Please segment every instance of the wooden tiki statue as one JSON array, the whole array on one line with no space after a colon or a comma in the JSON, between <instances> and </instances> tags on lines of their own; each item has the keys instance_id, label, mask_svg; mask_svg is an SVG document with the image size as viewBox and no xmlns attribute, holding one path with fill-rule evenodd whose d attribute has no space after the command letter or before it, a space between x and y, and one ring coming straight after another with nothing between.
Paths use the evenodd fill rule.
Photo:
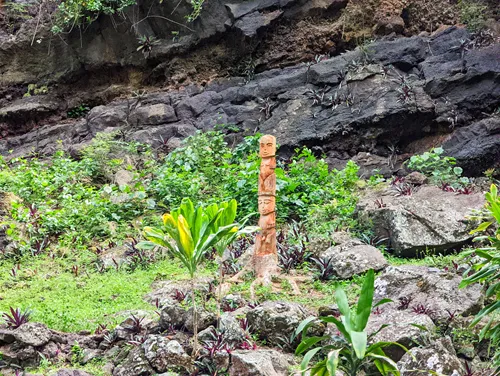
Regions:
<instances>
[{"instance_id":1,"label":"wooden tiki statue","mask_svg":"<svg viewBox=\"0 0 500 376\"><path fill-rule=\"evenodd\" d=\"M276 194L276 177L275 173L276 163L276 140L274 136L268 135L264 135L260 140L260 154L261 160L258 191L258 206L260 217L258 224L261 230L256 237L254 259L254 267L257 277L265 280L269 282L272 275L277 273L278 266L278 261L276 243L276 216L275 212Z\"/></svg>"}]
</instances>

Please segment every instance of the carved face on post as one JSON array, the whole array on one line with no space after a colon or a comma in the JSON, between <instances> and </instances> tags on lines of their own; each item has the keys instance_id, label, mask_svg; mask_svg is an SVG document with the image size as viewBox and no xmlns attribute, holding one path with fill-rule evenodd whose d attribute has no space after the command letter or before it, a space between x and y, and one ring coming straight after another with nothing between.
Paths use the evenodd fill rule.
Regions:
<instances>
[{"instance_id":1,"label":"carved face on post","mask_svg":"<svg viewBox=\"0 0 500 376\"><path fill-rule=\"evenodd\" d=\"M270 135L266 135L260 138L260 156L261 158L265 158L274 157L276 154L276 138Z\"/></svg>"},{"instance_id":2,"label":"carved face on post","mask_svg":"<svg viewBox=\"0 0 500 376\"><path fill-rule=\"evenodd\" d=\"M267 215L274 212L275 210L275 197L273 196L259 196L258 201L258 209L260 214L263 215Z\"/></svg>"}]
</instances>

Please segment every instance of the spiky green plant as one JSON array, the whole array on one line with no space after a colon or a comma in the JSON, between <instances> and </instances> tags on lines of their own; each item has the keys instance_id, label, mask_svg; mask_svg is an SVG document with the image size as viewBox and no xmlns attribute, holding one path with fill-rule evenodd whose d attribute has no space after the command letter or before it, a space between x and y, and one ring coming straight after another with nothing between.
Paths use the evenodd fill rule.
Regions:
<instances>
[{"instance_id":1,"label":"spiky green plant","mask_svg":"<svg viewBox=\"0 0 500 376\"><path fill-rule=\"evenodd\" d=\"M382 375L400 376L396 363L386 356L383 350L386 346L396 345L407 351L405 347L397 343L391 342L376 342L369 344L370 340L387 325L383 325L377 332L367 335L366 326L373 308L389 302L389 299L383 299L373 306L374 282L374 272L370 269L365 277L357 305L353 308L349 307L347 296L342 288L336 289L335 296L341 315L340 319L331 316L318 318L321 322L334 324L342 336L337 338L334 345L315 345L331 338L330 336L307 336L308 329L319 320L311 317L303 321L296 330L296 336L301 335L302 340L296 350L297 355L305 353L301 366L302 375L309 371L309 376L335 376L337 370L342 370L347 376L355 376L369 364L373 363ZM318 359L311 367L310 364L314 358Z\"/></svg>"}]
</instances>

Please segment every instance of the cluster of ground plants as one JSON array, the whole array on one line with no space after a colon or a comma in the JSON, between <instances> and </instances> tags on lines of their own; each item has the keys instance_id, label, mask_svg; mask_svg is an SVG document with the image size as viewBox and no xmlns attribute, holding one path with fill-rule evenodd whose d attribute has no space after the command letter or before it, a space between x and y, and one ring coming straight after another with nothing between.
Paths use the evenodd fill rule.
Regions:
<instances>
[{"instance_id":1,"label":"cluster of ground plants","mask_svg":"<svg viewBox=\"0 0 500 376\"><path fill-rule=\"evenodd\" d=\"M123 142L117 134L99 135L76 161L61 149L49 159L31 158L2 159L0 177L0 209L4 214L1 224L8 244L0 253L0 311L7 326L17 328L30 320L43 322L52 328L67 331L89 330L96 333L105 333L112 342L113 327L131 315L129 310L159 312L159 303L149 304L142 299L156 280L182 280L209 277L206 290L176 291L173 298L185 307L199 306L219 314L241 308L238 302L222 301L219 286L243 267L240 258L252 243L257 206L257 180L259 171L258 134L247 137L233 147L229 147L224 133L213 131L188 137L180 148L168 153L137 143ZM283 338L281 348L305 356L300 369L319 375L334 375L338 368L350 375L376 368L382 375L399 374L395 363L385 356L384 349L393 343L370 343L365 328L371 314L376 314L387 301L373 302L374 272L345 281L336 281L330 260L314 257L309 246L312 238L328 238L330 231L349 230L368 243L384 248L357 223L354 211L361 186L379 184L383 179L377 176L361 184L357 175L357 166L350 161L344 170L329 170L325 162L306 148L297 150L293 158L278 161L277 175L278 239L279 262L284 274L314 276L300 286L303 294L291 297L292 287L284 277L278 290L266 286L256 288L255 298L249 295L253 274L243 275L243 283L232 285L230 292L241 295L251 307L268 300L293 301L315 309L331 304L333 295L340 311L340 317L321 317L318 321L334 324L342 336L311 336L308 328L318 322L314 317L304 321L291 338ZM485 247L450 256L429 255L419 260L407 261L386 255L390 264L413 263L458 272L460 258L465 257L470 266L462 285L483 281L490 286L486 294L490 302L479 314L476 322L485 317L492 318L479 337L466 340L498 342L498 325L495 319L498 309L498 233L495 223L500 223L497 188L493 185L486 197L488 204L476 219L486 221L474 231L490 231L479 239ZM452 158L446 157L441 149L435 149L409 160L408 167L426 174L435 185L456 187L457 192L470 184ZM209 354L232 351L225 342L224 333L214 329L211 339L195 345ZM144 316L132 315L128 330L138 334L130 341L132 346L140 344ZM401 307L432 316L427 307L400 300ZM250 336L236 347L250 350L265 344ZM209 374L214 365L210 356L202 356L196 363ZM450 332L445 328L443 333L460 338L467 333ZM75 360L81 351L75 346ZM120 257L114 251L125 250Z\"/></svg>"},{"instance_id":2,"label":"cluster of ground plants","mask_svg":"<svg viewBox=\"0 0 500 376\"><path fill-rule=\"evenodd\" d=\"M187 139L182 147L168 154L137 143L122 142L118 135L111 134L98 136L77 161L61 150L48 159L30 158L1 159L0 186L3 216L1 224L7 240L5 247L0 250L0 311L7 312L12 308L32 311L32 319L44 322L53 328L68 331L83 329L93 330L104 318L111 324L119 322L122 317L113 317L114 313L127 309L153 309L141 300L153 281L167 275L185 279L187 273L174 271L179 265L163 251L138 249L143 227L161 225L161 215L179 206L185 197L197 205L208 205L234 199L238 202L238 221L248 217L248 225L255 224L258 216L251 216L257 209L257 181L259 166L257 135L248 137L231 149L221 132L199 133ZM278 179L278 208L281 223L287 218L321 217L324 231L353 226L356 200L357 166L351 163L342 171L329 171L326 163L312 154L308 149L301 149L292 159L280 161L276 172ZM130 173L131 179L127 184L115 184L115 175L121 172ZM214 263L205 262L200 270L201 275L214 273ZM226 259L227 274L234 273L236 256L233 261ZM300 225L313 229L313 221ZM124 256L115 256L115 251L125 250Z\"/></svg>"}]
</instances>

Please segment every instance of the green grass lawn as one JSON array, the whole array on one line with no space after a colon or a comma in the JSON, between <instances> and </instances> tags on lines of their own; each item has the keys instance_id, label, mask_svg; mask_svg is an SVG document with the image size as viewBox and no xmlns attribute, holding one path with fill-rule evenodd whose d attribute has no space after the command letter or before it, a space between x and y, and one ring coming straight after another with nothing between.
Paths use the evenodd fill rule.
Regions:
<instances>
[{"instance_id":1,"label":"green grass lawn","mask_svg":"<svg viewBox=\"0 0 500 376\"><path fill-rule=\"evenodd\" d=\"M44 323L53 329L64 331L94 330L100 322L112 327L124 318L119 312L129 310L154 310L154 307L144 301L143 297L151 290L151 284L156 280L177 280L187 278L187 274L177 261L166 259L155 263L146 269L137 269L133 272L110 270L104 273L80 271L76 277L64 262L45 257L23 260L15 278L9 274L15 263L8 261L0 261L0 312L7 312L10 307L31 310L31 320Z\"/></svg>"},{"instance_id":2,"label":"green grass lawn","mask_svg":"<svg viewBox=\"0 0 500 376\"><path fill-rule=\"evenodd\" d=\"M93 267L80 266L77 277L72 271L72 265L91 265L89 260L96 255L91 254L85 255L79 254L79 259L66 255L52 259L48 256L28 257L16 261L6 260L0 261L0 312L8 312L10 307L31 310L31 320L44 323L52 329L68 332L84 330L93 330L100 324L106 324L110 329L127 317L124 311L137 310L145 310L154 311L154 307L143 300L144 296L151 291L151 284L158 280L177 280L188 279L188 274L178 261L166 258L151 264L145 269L137 269L132 271L110 269L103 273L97 273ZM339 284L343 286L352 302L356 299L362 280L360 276L347 281L319 281L315 280L299 283L301 295L291 295L291 289L287 281L283 280L275 292L269 287L260 287L255 290L258 301L281 300L297 302L314 310L334 303L334 291ZM438 267L451 266L452 262L459 259L461 255L437 256L430 256L420 259L402 259L386 254L387 259L391 265L413 264ZM247 282L233 285L231 291L249 299L251 279ZM200 269L199 276L211 275L216 278L215 266L211 264ZM11 271L19 263L20 269L16 271L16 277L12 276ZM312 272L303 269L301 273L312 276Z\"/></svg>"}]
</instances>

